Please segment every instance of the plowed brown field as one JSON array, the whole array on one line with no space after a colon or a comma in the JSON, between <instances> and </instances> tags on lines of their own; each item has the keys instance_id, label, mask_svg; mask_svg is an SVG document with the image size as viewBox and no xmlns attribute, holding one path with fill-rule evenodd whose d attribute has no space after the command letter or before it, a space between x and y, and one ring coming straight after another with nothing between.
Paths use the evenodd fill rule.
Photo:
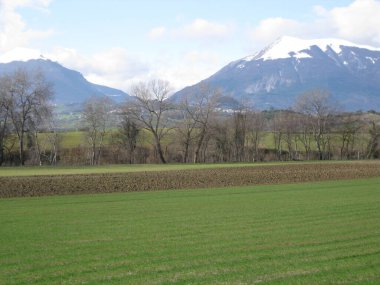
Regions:
<instances>
[{"instance_id":1,"label":"plowed brown field","mask_svg":"<svg viewBox=\"0 0 380 285\"><path fill-rule=\"evenodd\" d=\"M380 162L361 162L357 163L297 164L269 166L262 166L197 170L142 172L114 174L68 175L13 177L0 177L0 198L57 195L121 192L150 191L176 189L206 188L213 187L244 186L266 184L275 184L330 180L348 179L380 177Z\"/></svg>"}]
</instances>

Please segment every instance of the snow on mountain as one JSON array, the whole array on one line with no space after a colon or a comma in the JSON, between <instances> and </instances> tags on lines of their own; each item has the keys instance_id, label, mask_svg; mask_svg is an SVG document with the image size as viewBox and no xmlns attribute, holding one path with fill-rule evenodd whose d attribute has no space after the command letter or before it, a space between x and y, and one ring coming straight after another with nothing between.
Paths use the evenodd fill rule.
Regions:
<instances>
[{"instance_id":1,"label":"snow on mountain","mask_svg":"<svg viewBox=\"0 0 380 285\"><path fill-rule=\"evenodd\" d=\"M260 59L267 60L271 60L294 57L297 58L311 58L309 52L312 46L316 46L325 52L331 49L337 54L341 53L341 46L350 47L355 47L370 50L376 51L380 51L380 48L377 48L369 46L356 44L345 40L337 39L322 39L306 40L288 36L283 36L261 51L251 56L244 58L245 61L259 60Z\"/></svg>"},{"instance_id":2,"label":"snow on mountain","mask_svg":"<svg viewBox=\"0 0 380 285\"><path fill-rule=\"evenodd\" d=\"M187 87L173 95L171 100L178 103L184 98L190 98L202 90L201 85L205 84L212 88L216 88L222 91L225 97L228 96L236 102L244 102L259 109L276 108L288 108L292 106L296 97L304 92L316 89L328 90L332 95L334 101L339 103L341 108L347 110L367 110L371 109L380 110L380 48L355 44L346 40L332 39L305 40L292 37L282 37L256 54L231 62L213 75L197 84Z\"/></svg>"}]
</instances>

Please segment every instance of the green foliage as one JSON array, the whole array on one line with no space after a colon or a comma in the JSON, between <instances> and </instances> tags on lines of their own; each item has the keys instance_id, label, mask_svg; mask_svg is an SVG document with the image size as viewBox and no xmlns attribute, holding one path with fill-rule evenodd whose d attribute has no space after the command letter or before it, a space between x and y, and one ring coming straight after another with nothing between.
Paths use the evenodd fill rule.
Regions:
<instances>
[{"instance_id":1,"label":"green foliage","mask_svg":"<svg viewBox=\"0 0 380 285\"><path fill-rule=\"evenodd\" d=\"M308 284L376 284L380 275L380 226L380 178L374 179L301 184L184 191L170 191L138 193L7 199L0 200L0 284L217 284Z\"/></svg>"}]
</instances>

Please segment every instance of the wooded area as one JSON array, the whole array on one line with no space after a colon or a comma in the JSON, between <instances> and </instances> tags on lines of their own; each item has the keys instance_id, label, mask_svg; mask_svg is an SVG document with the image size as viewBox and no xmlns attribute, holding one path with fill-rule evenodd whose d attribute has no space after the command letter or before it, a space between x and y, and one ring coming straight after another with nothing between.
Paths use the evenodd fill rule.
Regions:
<instances>
[{"instance_id":1,"label":"wooded area","mask_svg":"<svg viewBox=\"0 0 380 285\"><path fill-rule=\"evenodd\" d=\"M369 159L379 158L380 122L380 114L374 111L367 112L345 113L339 110L337 103L331 101L328 91L322 90L313 90L300 95L291 110L272 110L260 111L249 108L243 104L233 110L222 108L219 100L224 95L220 90L203 86L200 93L185 98L179 103L172 103L169 98L171 91L169 83L160 80L138 83L131 88L131 95L135 98L120 105L114 103L107 97L93 97L84 102L81 120L83 142L75 146L65 146L61 141L66 132L56 130L52 104L53 94L51 86L39 72L32 75L21 70L0 79L0 165L90 165L128 163L194 163L217 162L244 162L292 160Z\"/></svg>"}]
</instances>

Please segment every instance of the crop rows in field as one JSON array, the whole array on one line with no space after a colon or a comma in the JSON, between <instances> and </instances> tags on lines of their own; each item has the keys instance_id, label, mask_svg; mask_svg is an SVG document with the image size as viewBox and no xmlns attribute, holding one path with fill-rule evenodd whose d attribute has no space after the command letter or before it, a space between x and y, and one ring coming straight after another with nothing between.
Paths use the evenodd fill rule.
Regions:
<instances>
[{"instance_id":1,"label":"crop rows in field","mask_svg":"<svg viewBox=\"0 0 380 285\"><path fill-rule=\"evenodd\" d=\"M291 183L360 178L380 177L380 162L367 162L365 163L308 164L264 166L210 169L146 172L104 174L76 175L33 176L23 177L0 177L0 198L76 194L148 191L178 189L243 186L269 184Z\"/></svg>"},{"instance_id":2,"label":"crop rows in field","mask_svg":"<svg viewBox=\"0 0 380 285\"><path fill-rule=\"evenodd\" d=\"M380 195L380 178L371 179L276 185L216 188L185 191L166 191L66 196L18 199L0 199L0 284L37 284L41 285L64 284L156 284L379 284L380 276Z\"/></svg>"}]
</instances>

